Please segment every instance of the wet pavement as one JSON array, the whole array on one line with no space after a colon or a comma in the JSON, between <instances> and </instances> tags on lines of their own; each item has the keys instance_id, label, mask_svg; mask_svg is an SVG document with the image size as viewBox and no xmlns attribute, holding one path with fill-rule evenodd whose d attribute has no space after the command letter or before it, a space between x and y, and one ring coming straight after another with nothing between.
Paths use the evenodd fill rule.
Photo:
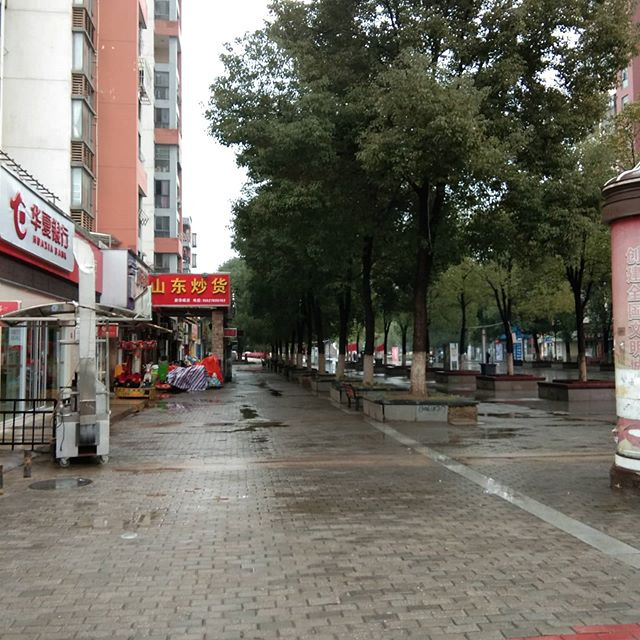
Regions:
<instances>
[{"instance_id":1,"label":"wet pavement","mask_svg":"<svg viewBox=\"0 0 640 640\"><path fill-rule=\"evenodd\" d=\"M23 478L19 468L5 474L4 494L0 499L0 537L4 554L0 567L0 638L4 640L124 638L189 639L289 638L293 639L410 638L451 640L538 637L624 640L640 636L640 603L640 497L610 489L608 476L613 454L611 415L578 416L528 397L480 404L478 426L374 422L259 367L238 367L235 381L218 391L176 395L112 425L110 464L77 463L61 470L44 456L34 459L32 479ZM50 480L40 491L29 486Z\"/></svg>"}]
</instances>

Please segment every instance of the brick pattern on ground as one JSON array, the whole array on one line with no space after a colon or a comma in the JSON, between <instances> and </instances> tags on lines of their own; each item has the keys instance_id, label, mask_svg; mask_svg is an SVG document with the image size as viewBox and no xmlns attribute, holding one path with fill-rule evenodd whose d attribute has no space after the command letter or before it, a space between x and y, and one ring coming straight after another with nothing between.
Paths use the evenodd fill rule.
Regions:
<instances>
[{"instance_id":1,"label":"brick pattern on ground","mask_svg":"<svg viewBox=\"0 0 640 640\"><path fill-rule=\"evenodd\" d=\"M581 626L573 627L574 634L568 634L548 636L539 636L523 638L512 638L509 640L636 640L640 639L640 624L628 624L624 625L603 625Z\"/></svg>"},{"instance_id":2,"label":"brick pattern on ground","mask_svg":"<svg viewBox=\"0 0 640 640\"><path fill-rule=\"evenodd\" d=\"M116 424L112 430L111 462L105 466L83 462L61 470L43 458L35 461L32 480L23 479L18 469L5 477L5 494L0 500L0 535L3 557L0 567L0 639L12 640L93 640L101 638L127 638L132 640L345 639L495 640L530 637L568 637L578 633L585 640L590 632L615 638L608 625L634 625L640 618L640 579L637 571L602 554L482 490L376 431L354 412L346 412L273 374L245 369L223 390L180 395ZM483 428L445 426L440 433L456 456L479 450L470 436ZM28 489L31 481L67 476L85 476L94 482L83 488L48 492ZM538 462L523 460L519 477L535 476ZM599 514L615 529L616 511ZM626 512L626 497L613 498Z\"/></svg>"}]
</instances>

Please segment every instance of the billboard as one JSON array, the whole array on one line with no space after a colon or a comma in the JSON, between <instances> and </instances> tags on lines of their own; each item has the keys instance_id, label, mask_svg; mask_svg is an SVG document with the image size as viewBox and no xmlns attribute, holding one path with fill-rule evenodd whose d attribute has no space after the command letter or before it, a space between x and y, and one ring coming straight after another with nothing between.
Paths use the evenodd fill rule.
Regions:
<instances>
[{"instance_id":1,"label":"billboard","mask_svg":"<svg viewBox=\"0 0 640 640\"><path fill-rule=\"evenodd\" d=\"M226 273L216 273L212 274L160 274L151 276L152 307L229 307L231 303L231 292L230 275Z\"/></svg>"}]
</instances>

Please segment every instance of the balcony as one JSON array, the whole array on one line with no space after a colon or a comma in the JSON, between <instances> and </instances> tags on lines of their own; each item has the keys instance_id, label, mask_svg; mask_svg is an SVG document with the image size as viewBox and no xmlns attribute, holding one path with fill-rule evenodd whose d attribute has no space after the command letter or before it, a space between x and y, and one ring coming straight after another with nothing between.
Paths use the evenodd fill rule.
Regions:
<instances>
[{"instance_id":1,"label":"balcony","mask_svg":"<svg viewBox=\"0 0 640 640\"><path fill-rule=\"evenodd\" d=\"M142 104L151 104L151 97L153 94L153 73L147 59L142 57L138 59L139 81L139 99Z\"/></svg>"}]
</instances>

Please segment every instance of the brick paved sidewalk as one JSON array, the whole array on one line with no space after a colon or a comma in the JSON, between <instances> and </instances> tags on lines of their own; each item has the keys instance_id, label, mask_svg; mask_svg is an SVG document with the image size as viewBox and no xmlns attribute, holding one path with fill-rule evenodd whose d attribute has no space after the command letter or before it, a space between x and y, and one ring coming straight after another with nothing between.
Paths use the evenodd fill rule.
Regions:
<instances>
[{"instance_id":1,"label":"brick paved sidewalk","mask_svg":"<svg viewBox=\"0 0 640 640\"><path fill-rule=\"evenodd\" d=\"M614 640L636 640L640 638L640 624L631 624L629 625L603 625L585 626L573 627L575 634L570 634L551 636L543 636L524 638L516 638L510 640Z\"/></svg>"},{"instance_id":2,"label":"brick paved sidewalk","mask_svg":"<svg viewBox=\"0 0 640 640\"><path fill-rule=\"evenodd\" d=\"M104 466L83 462L61 470L42 457L34 462L33 479L24 479L17 469L5 476L5 495L0 498L0 639L5 640L92 640L98 638L217 640L256 639L350 639L493 640L540 637L632 637L640 620L640 578L628 558L613 556L506 499L509 487L610 536L605 539L635 546L639 503L635 497L611 492L606 475L610 461L610 425L499 405L483 406L479 427L389 425L398 437L276 375L247 367L238 373L236 382L218 391L178 395L112 426L110 463ZM49 491L30 490L32 481L78 477L93 481L87 486ZM485 475L493 480L488 489L469 479ZM426 450L447 454L441 459L425 455Z\"/></svg>"}]
</instances>

